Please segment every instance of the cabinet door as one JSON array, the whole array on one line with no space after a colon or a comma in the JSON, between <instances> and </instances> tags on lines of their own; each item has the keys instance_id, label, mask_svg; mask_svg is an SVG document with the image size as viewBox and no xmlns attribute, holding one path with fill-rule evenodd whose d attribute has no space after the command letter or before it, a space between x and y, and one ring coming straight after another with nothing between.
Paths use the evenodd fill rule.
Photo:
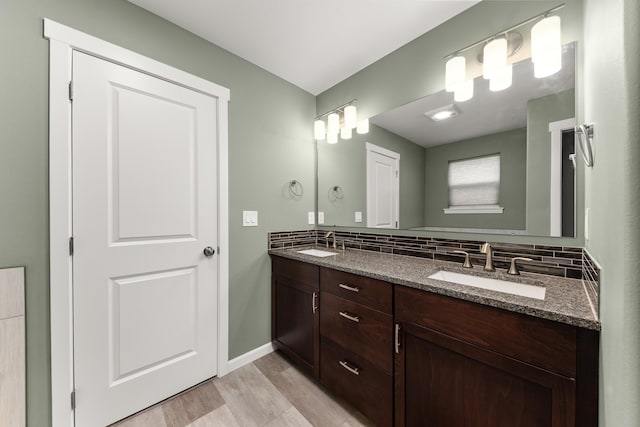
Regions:
<instances>
[{"instance_id":1,"label":"cabinet door","mask_svg":"<svg viewBox=\"0 0 640 427\"><path fill-rule=\"evenodd\" d=\"M301 367L317 378L319 377L319 344L318 281L319 271L317 267L293 261L283 260L277 261L274 257L272 280L272 340L275 346L296 362Z\"/></svg>"},{"instance_id":2,"label":"cabinet door","mask_svg":"<svg viewBox=\"0 0 640 427\"><path fill-rule=\"evenodd\" d=\"M463 427L512 426L525 427L566 427L575 425L575 381L570 379L456 339L435 331L409 323L400 324L399 349L395 357L395 374L396 426Z\"/></svg>"}]
</instances>

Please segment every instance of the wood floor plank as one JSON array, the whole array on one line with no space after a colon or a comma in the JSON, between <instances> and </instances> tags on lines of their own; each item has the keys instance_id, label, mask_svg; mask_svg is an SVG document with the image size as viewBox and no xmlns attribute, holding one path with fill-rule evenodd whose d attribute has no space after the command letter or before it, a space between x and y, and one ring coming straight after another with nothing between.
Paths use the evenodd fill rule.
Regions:
<instances>
[{"instance_id":1,"label":"wood floor plank","mask_svg":"<svg viewBox=\"0 0 640 427\"><path fill-rule=\"evenodd\" d=\"M167 427L183 427L224 405L225 402L218 390L211 380L204 383L166 401L161 405L166 421Z\"/></svg>"},{"instance_id":2,"label":"wood floor plank","mask_svg":"<svg viewBox=\"0 0 640 427\"><path fill-rule=\"evenodd\" d=\"M375 427L375 424L370 421L359 412L354 412L345 422L341 427Z\"/></svg>"},{"instance_id":3,"label":"wood floor plank","mask_svg":"<svg viewBox=\"0 0 640 427\"><path fill-rule=\"evenodd\" d=\"M226 404L205 415L187 426L188 427L241 427Z\"/></svg>"},{"instance_id":4,"label":"wood floor plank","mask_svg":"<svg viewBox=\"0 0 640 427\"><path fill-rule=\"evenodd\" d=\"M268 424L264 427L314 427L307 420L294 406L290 408Z\"/></svg>"},{"instance_id":5,"label":"wood floor plank","mask_svg":"<svg viewBox=\"0 0 640 427\"><path fill-rule=\"evenodd\" d=\"M160 406L154 406L149 409L110 426L111 427L167 427L165 420L164 414Z\"/></svg>"},{"instance_id":6,"label":"wood floor plank","mask_svg":"<svg viewBox=\"0 0 640 427\"><path fill-rule=\"evenodd\" d=\"M282 355L274 352L254 362L254 363L276 387L313 426L341 426L350 416L354 410L344 402L328 394L324 388L291 365Z\"/></svg>"},{"instance_id":7,"label":"wood floor plank","mask_svg":"<svg viewBox=\"0 0 640 427\"><path fill-rule=\"evenodd\" d=\"M244 427L263 426L277 417L292 406L291 404L265 376L252 363L240 368L221 378L215 378L214 383L239 424Z\"/></svg>"}]
</instances>

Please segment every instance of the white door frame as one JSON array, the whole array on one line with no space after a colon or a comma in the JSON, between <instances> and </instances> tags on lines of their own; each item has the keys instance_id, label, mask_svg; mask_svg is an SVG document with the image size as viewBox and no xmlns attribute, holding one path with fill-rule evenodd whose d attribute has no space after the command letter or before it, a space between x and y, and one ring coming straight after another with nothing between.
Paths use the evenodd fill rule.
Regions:
<instances>
[{"instance_id":1,"label":"white door frame","mask_svg":"<svg viewBox=\"0 0 640 427\"><path fill-rule=\"evenodd\" d=\"M372 189L369 185L370 163L370 153L374 152L388 157L393 159L396 172L396 178L394 182L394 199L395 207L394 211L395 221L395 226L391 229L399 229L399 217L400 201L399 180L400 158L400 153L395 152L376 145L369 142L365 142L366 158L366 191L367 221L367 227L377 228L370 213L374 210L373 206L374 200Z\"/></svg>"},{"instance_id":2,"label":"white door frame","mask_svg":"<svg viewBox=\"0 0 640 427\"><path fill-rule=\"evenodd\" d=\"M570 118L549 123L549 128L551 144L550 151L551 155L550 166L550 237L561 237L562 233L562 138L562 132L576 127L576 118Z\"/></svg>"},{"instance_id":3,"label":"white door frame","mask_svg":"<svg viewBox=\"0 0 640 427\"><path fill-rule=\"evenodd\" d=\"M70 397L73 387L73 328L72 259L69 253L69 239L72 231L71 104L69 97L69 85L72 75L72 51L77 50L217 98L218 102L218 236L219 274L218 307L218 376L228 373L228 297L229 275L228 190L228 102L231 94L228 89L175 68L45 18L44 23L44 35L50 42L49 97L49 189L50 285L51 363L52 426L57 427L74 426Z\"/></svg>"}]
</instances>

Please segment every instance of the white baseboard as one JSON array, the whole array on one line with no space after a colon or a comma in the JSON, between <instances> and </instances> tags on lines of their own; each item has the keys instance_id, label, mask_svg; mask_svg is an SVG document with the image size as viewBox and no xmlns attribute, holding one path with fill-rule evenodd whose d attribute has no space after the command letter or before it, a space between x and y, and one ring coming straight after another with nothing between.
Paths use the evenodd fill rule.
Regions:
<instances>
[{"instance_id":1,"label":"white baseboard","mask_svg":"<svg viewBox=\"0 0 640 427\"><path fill-rule=\"evenodd\" d=\"M229 373L264 356L274 351L275 350L271 342L256 348L233 359L228 361L226 373Z\"/></svg>"}]
</instances>

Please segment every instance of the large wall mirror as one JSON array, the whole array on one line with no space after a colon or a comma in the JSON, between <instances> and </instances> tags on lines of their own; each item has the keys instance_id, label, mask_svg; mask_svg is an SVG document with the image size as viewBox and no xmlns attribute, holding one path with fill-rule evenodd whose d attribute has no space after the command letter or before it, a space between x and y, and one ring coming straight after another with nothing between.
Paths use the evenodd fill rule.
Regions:
<instances>
[{"instance_id":1,"label":"large wall mirror","mask_svg":"<svg viewBox=\"0 0 640 427\"><path fill-rule=\"evenodd\" d=\"M372 117L369 133L333 144L318 141L318 212L324 216L324 225L415 230L567 237L575 237L576 197L583 185L582 169L575 161L574 127L575 123L575 43L564 45L562 70L543 79L534 78L532 61L528 59L513 64L513 86L499 92L489 91L489 82L481 77L475 78L473 99L454 103L453 94L443 90ZM452 118L436 121L427 114L453 107Z\"/></svg>"}]
</instances>

